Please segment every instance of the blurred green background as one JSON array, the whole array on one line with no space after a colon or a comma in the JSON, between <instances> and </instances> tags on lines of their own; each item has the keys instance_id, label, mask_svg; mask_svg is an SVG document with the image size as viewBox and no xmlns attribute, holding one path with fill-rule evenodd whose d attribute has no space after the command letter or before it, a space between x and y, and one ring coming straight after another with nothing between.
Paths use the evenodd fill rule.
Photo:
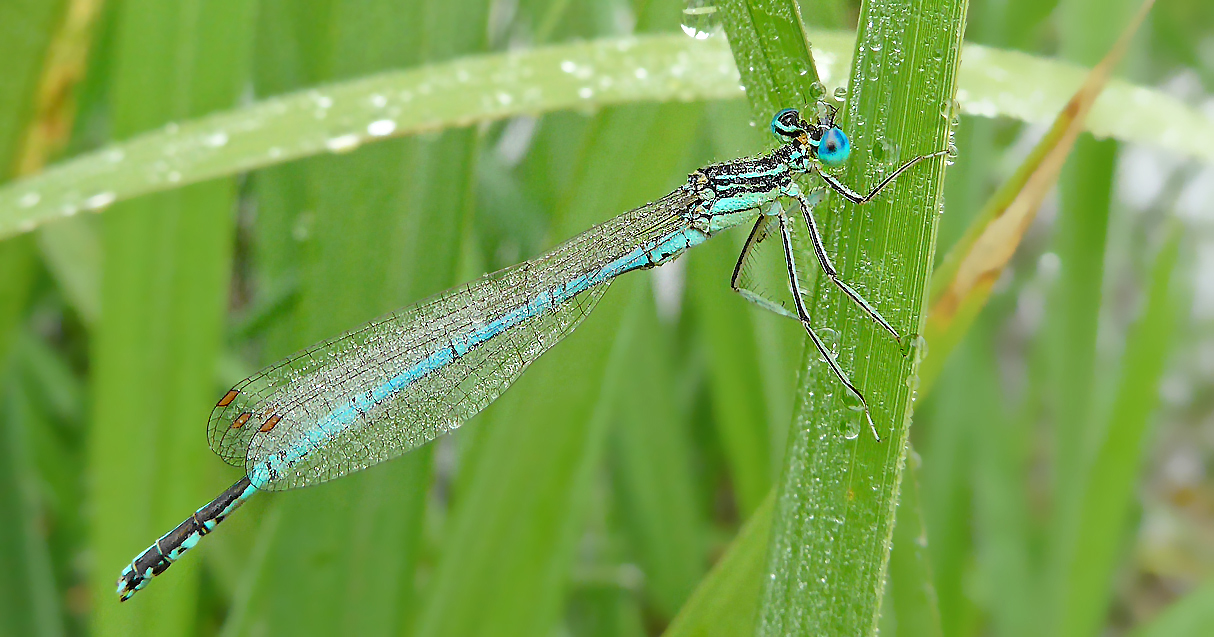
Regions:
<instances>
[{"instance_id":1,"label":"blurred green background","mask_svg":"<svg viewBox=\"0 0 1214 637\"><path fill-rule=\"evenodd\" d=\"M129 559L241 475L210 454L203 435L210 408L228 386L282 356L477 275L530 257L598 222L668 192L698 166L765 149L765 124L736 99L586 106L410 135L284 163L116 203L101 214L75 217L0 241L0 634L656 635L663 633L779 478L803 347L800 326L752 307L727 289L742 231L713 240L666 268L621 278L579 330L537 363L506 395L459 432L409 456L327 485L259 497L130 603L118 605L112 584ZM1169 147L1083 136L985 309L915 409L910 476L917 478L930 573L926 623L898 620L906 607L888 603L880 624L885 634L981 635L1214 634L1214 295L1214 169ZM151 130L318 85L486 53L647 33L722 38L704 3L675 0L180 0L1 0L0 16L0 177L7 181ZM1137 4L1120 0L1006 0L971 4L965 41L1091 66L1103 56ZM1214 116L1214 9L1208 0L1163 0L1155 8L1118 73ZM937 250L939 260L1045 130L1012 118L965 116L955 131L960 156L948 172ZM802 15L810 28L855 29L858 2L802 0ZM753 625L754 605L721 596L715 634Z\"/></svg>"}]
</instances>

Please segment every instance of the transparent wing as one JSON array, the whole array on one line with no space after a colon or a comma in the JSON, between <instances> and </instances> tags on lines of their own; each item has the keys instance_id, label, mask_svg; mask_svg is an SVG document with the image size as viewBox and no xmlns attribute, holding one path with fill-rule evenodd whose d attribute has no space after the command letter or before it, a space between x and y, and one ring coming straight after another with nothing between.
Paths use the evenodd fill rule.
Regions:
<instances>
[{"instance_id":1,"label":"transparent wing","mask_svg":"<svg viewBox=\"0 0 1214 637\"><path fill-rule=\"evenodd\" d=\"M739 256L732 285L743 298L766 310L798 321L783 250L777 216L784 215L788 218L802 289L811 290L820 267L814 259L812 245L798 215L788 215L778 202L773 202L757 220ZM823 200L823 193L821 189L809 193L807 199L814 206Z\"/></svg>"},{"instance_id":2,"label":"transparent wing","mask_svg":"<svg viewBox=\"0 0 1214 637\"><path fill-rule=\"evenodd\" d=\"M615 274L647 265L645 257L648 247L686 226L685 216L678 214L694 202L680 190L653 204L625 213L574 238L544 256L483 277L299 353L237 384L213 410L208 427L210 447L227 462L245 467L260 489L281 490L327 481L402 454L457 427L500 395L533 361L571 332L592 309Z\"/></svg>"},{"instance_id":3,"label":"transparent wing","mask_svg":"<svg viewBox=\"0 0 1214 637\"><path fill-rule=\"evenodd\" d=\"M762 215L757 220L743 248L736 266L732 286L742 297L762 308L783 316L796 319L782 251L779 240L778 217L771 215ZM774 236L775 241L767 241Z\"/></svg>"}]
</instances>

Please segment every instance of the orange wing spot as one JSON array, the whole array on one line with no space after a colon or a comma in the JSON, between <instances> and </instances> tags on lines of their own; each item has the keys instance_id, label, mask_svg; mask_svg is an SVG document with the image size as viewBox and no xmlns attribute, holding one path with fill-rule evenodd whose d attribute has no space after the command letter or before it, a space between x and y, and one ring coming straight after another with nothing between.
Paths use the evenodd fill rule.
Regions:
<instances>
[{"instance_id":1,"label":"orange wing spot","mask_svg":"<svg viewBox=\"0 0 1214 637\"><path fill-rule=\"evenodd\" d=\"M252 414L249 411L244 413L240 414L238 418L232 423L231 428L236 429L241 427L250 419Z\"/></svg>"},{"instance_id":2,"label":"orange wing spot","mask_svg":"<svg viewBox=\"0 0 1214 637\"><path fill-rule=\"evenodd\" d=\"M218 407L225 407L231 404L239 394L238 390L233 389L228 391L225 395L217 404Z\"/></svg>"},{"instance_id":3,"label":"orange wing spot","mask_svg":"<svg viewBox=\"0 0 1214 637\"><path fill-rule=\"evenodd\" d=\"M274 428L282 418L279 414L275 414L268 419L260 428L259 431L263 433L268 432Z\"/></svg>"}]
</instances>

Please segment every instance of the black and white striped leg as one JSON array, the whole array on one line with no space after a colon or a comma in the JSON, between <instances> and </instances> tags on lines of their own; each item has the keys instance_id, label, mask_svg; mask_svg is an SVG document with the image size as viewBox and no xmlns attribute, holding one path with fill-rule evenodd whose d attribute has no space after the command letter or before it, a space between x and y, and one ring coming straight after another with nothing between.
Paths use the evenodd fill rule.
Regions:
<instances>
[{"instance_id":1,"label":"black and white striped leg","mask_svg":"<svg viewBox=\"0 0 1214 637\"><path fill-rule=\"evenodd\" d=\"M909 160L900 166L892 173L886 177L866 195L861 195L853 190L833 176L821 170L817 171L819 175L830 187L852 203L861 204L869 202L876 196L899 175L914 165L926 159L946 155L948 151L942 150L924 155L918 156Z\"/></svg>"},{"instance_id":2,"label":"black and white striped leg","mask_svg":"<svg viewBox=\"0 0 1214 637\"><path fill-rule=\"evenodd\" d=\"M799 318L779 303L763 296L759 293L742 285L741 278L745 264L754 248L774 232L775 215L762 214L756 221L738 257L730 282L731 289L747 300L771 312L797 320Z\"/></svg>"},{"instance_id":3,"label":"black and white striped leg","mask_svg":"<svg viewBox=\"0 0 1214 637\"><path fill-rule=\"evenodd\" d=\"M815 346L843 385L858 398L862 406L871 431L877 441L881 441L872 418L867 402L862 393L851 381L835 359L833 355L812 328L807 310L805 306L794 259L792 241L788 226L789 221L785 215L779 215L779 222L788 274L793 291L794 304L801 322Z\"/></svg>"},{"instance_id":4,"label":"black and white striped leg","mask_svg":"<svg viewBox=\"0 0 1214 637\"><path fill-rule=\"evenodd\" d=\"M823 242L812 213L812 208L803 194L797 193L794 197L797 201L806 224L809 230L814 250L822 269L832 282L857 304L878 324L887 331L901 344L902 340L898 331L865 299L855 290L839 278L837 272L824 248Z\"/></svg>"}]
</instances>

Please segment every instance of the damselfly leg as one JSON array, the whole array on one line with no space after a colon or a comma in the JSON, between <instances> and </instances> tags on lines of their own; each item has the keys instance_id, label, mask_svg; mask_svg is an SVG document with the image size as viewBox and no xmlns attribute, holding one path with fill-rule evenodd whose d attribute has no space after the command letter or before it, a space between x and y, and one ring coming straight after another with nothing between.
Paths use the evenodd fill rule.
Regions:
<instances>
[{"instance_id":1,"label":"damselfly leg","mask_svg":"<svg viewBox=\"0 0 1214 637\"><path fill-rule=\"evenodd\" d=\"M804 293L795 262L790 230L790 217L774 200L756 222L740 254L731 279L731 287L745 298L770 311L797 319L801 322L814 344L840 381L858 400L864 411L874 437L880 440L864 395L851 381L810 324L803 297ZM901 165L863 196L823 169L822 165L837 166L845 162L850 152L850 141L834 122L837 109L828 104L820 112L819 121L814 125L807 124L795 111L785 110L773 117L772 130L778 137L801 140L811 151L814 161L805 163L800 172L816 172L830 188L852 203L861 204L870 202L901 174L922 160L945 155L948 151L939 151L915 157ZM784 247L784 257L792 291L795 315L783 305L747 288L740 280L743 269L756 247L772 233L777 222ZM827 252L812 211L814 206L823 200L823 190L817 190L806 196L792 179L781 187L781 195L796 201L808 230L814 253L822 270L834 284L901 345L905 343L900 333L857 291L841 279Z\"/></svg>"}]
</instances>

